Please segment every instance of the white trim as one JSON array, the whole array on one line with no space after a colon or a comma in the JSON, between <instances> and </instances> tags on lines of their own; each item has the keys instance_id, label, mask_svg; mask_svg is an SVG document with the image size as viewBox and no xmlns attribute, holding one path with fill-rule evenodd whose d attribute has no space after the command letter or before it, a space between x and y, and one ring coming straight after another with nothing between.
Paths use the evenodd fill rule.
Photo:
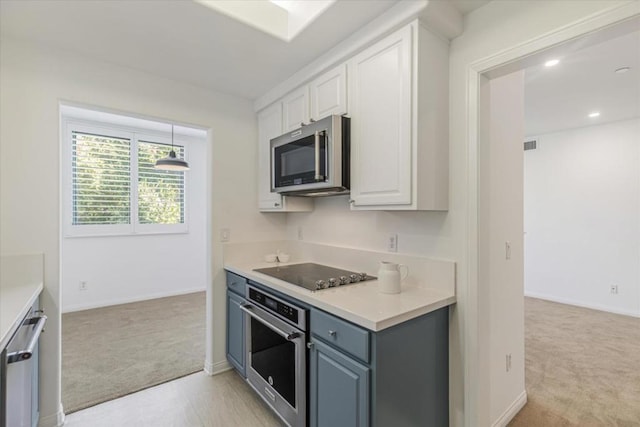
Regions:
<instances>
[{"instance_id":1,"label":"white trim","mask_svg":"<svg viewBox=\"0 0 640 427\"><path fill-rule=\"evenodd\" d=\"M510 421L514 418L527 403L527 394L525 389L507 409L492 425L492 427L506 427Z\"/></svg>"},{"instance_id":2,"label":"white trim","mask_svg":"<svg viewBox=\"0 0 640 427\"><path fill-rule=\"evenodd\" d=\"M525 291L524 296L564 304L601 311L616 314L640 318L640 311L626 310L600 304L595 304L581 301L570 298L564 298L542 293Z\"/></svg>"},{"instance_id":3,"label":"white trim","mask_svg":"<svg viewBox=\"0 0 640 427\"><path fill-rule=\"evenodd\" d=\"M521 60L528 56L546 49L599 30L634 17L640 15L640 1L630 1L622 5L618 4L536 37L489 56L473 62L469 65L467 81L467 184L468 188L467 199L468 228L467 243L467 286L466 313L463 319L465 390L465 406L464 417L466 426L478 425L478 412L477 407L481 393L488 388L488 384L480 384L477 370L479 353L478 324L480 317L478 302L479 289L478 240L479 227L478 218L478 205L479 189L477 183L480 161L478 149L480 137L478 123L480 111L479 100L480 78L483 73Z\"/></svg>"},{"instance_id":4,"label":"white trim","mask_svg":"<svg viewBox=\"0 0 640 427\"><path fill-rule=\"evenodd\" d=\"M214 363L209 363L205 361L204 372L209 376L217 375L219 374L233 369L233 367L225 360Z\"/></svg>"},{"instance_id":5,"label":"white trim","mask_svg":"<svg viewBox=\"0 0 640 427\"><path fill-rule=\"evenodd\" d=\"M62 427L65 423L65 414L61 403L57 412L46 416L41 416L38 423L38 427Z\"/></svg>"},{"instance_id":6,"label":"white trim","mask_svg":"<svg viewBox=\"0 0 640 427\"><path fill-rule=\"evenodd\" d=\"M215 299L213 282L215 277L213 273L215 266L213 264L213 250L214 234L212 194L213 194L213 156L214 148L213 129L209 128L207 132L207 141L205 154L207 161L205 191L207 195L206 208L207 213L205 221L206 235L211 237L206 240L206 263L205 270L206 281L205 285L206 289L205 340L205 372L210 376L214 371L213 366L214 342L213 338L214 334L214 317L213 308ZM220 342L225 343L224 338Z\"/></svg>"},{"instance_id":7,"label":"white trim","mask_svg":"<svg viewBox=\"0 0 640 427\"><path fill-rule=\"evenodd\" d=\"M77 304L65 307L62 313L67 313L97 308L130 303L174 296L206 291L205 287L197 287L195 288L184 289L176 292L172 291L140 295L135 297L106 300L99 303Z\"/></svg>"}]
</instances>

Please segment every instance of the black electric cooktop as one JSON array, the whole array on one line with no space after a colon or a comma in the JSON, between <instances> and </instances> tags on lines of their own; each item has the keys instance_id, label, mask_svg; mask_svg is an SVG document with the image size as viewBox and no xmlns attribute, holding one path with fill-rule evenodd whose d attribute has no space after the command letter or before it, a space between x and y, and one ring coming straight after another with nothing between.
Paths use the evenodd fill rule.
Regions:
<instances>
[{"instance_id":1,"label":"black electric cooktop","mask_svg":"<svg viewBox=\"0 0 640 427\"><path fill-rule=\"evenodd\" d=\"M365 273L359 273L347 270L339 269L323 265L312 263L303 263L266 268L256 269L254 271L276 278L307 289L313 291L355 283L362 281L377 279L376 277L370 276Z\"/></svg>"}]
</instances>

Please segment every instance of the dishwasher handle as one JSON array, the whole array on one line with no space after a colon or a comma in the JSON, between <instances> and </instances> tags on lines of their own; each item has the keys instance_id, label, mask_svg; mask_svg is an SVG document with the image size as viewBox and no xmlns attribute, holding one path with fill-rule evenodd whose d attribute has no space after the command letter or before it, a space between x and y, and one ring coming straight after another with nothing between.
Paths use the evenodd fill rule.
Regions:
<instances>
[{"instance_id":1,"label":"dishwasher handle","mask_svg":"<svg viewBox=\"0 0 640 427\"><path fill-rule=\"evenodd\" d=\"M34 349L43 330L47 319L47 315L42 315L30 318L23 323L23 327L26 326L35 324L35 327L33 327L31 336L25 349L12 352L7 354L7 363L9 364L28 360L32 357Z\"/></svg>"}]
</instances>

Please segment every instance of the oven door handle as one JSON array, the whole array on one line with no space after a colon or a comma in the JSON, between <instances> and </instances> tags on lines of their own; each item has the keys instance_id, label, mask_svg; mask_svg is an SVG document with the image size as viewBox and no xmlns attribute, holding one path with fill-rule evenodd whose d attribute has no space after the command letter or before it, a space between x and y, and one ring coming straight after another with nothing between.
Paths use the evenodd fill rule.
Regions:
<instances>
[{"instance_id":1,"label":"oven door handle","mask_svg":"<svg viewBox=\"0 0 640 427\"><path fill-rule=\"evenodd\" d=\"M242 303L240 305L240 309L247 314L258 321L262 323L289 341L294 340L302 335L298 332L286 332L277 327L270 323L268 321L252 311L254 307L251 305Z\"/></svg>"},{"instance_id":2,"label":"oven door handle","mask_svg":"<svg viewBox=\"0 0 640 427\"><path fill-rule=\"evenodd\" d=\"M25 361L31 358L36 345L47 320L47 315L42 315L40 316L34 317L27 320L23 323L23 327L35 324L32 330L32 334L25 349L7 353L7 364Z\"/></svg>"}]
</instances>

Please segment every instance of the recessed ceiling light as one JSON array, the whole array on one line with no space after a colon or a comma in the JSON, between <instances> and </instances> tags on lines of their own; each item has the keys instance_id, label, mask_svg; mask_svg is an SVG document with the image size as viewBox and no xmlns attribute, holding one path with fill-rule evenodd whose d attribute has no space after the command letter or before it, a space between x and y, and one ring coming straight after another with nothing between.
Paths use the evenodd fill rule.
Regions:
<instances>
[{"instance_id":1,"label":"recessed ceiling light","mask_svg":"<svg viewBox=\"0 0 640 427\"><path fill-rule=\"evenodd\" d=\"M599 112L596 111L591 113L587 116L591 118L595 118L599 116L600 116L600 112Z\"/></svg>"},{"instance_id":2,"label":"recessed ceiling light","mask_svg":"<svg viewBox=\"0 0 640 427\"><path fill-rule=\"evenodd\" d=\"M630 69L630 67L622 67L615 70L615 73L619 73L620 74L628 72Z\"/></svg>"},{"instance_id":3,"label":"recessed ceiling light","mask_svg":"<svg viewBox=\"0 0 640 427\"><path fill-rule=\"evenodd\" d=\"M546 62L544 63L545 67L551 67L557 65L560 61L557 59L553 59Z\"/></svg>"}]
</instances>

